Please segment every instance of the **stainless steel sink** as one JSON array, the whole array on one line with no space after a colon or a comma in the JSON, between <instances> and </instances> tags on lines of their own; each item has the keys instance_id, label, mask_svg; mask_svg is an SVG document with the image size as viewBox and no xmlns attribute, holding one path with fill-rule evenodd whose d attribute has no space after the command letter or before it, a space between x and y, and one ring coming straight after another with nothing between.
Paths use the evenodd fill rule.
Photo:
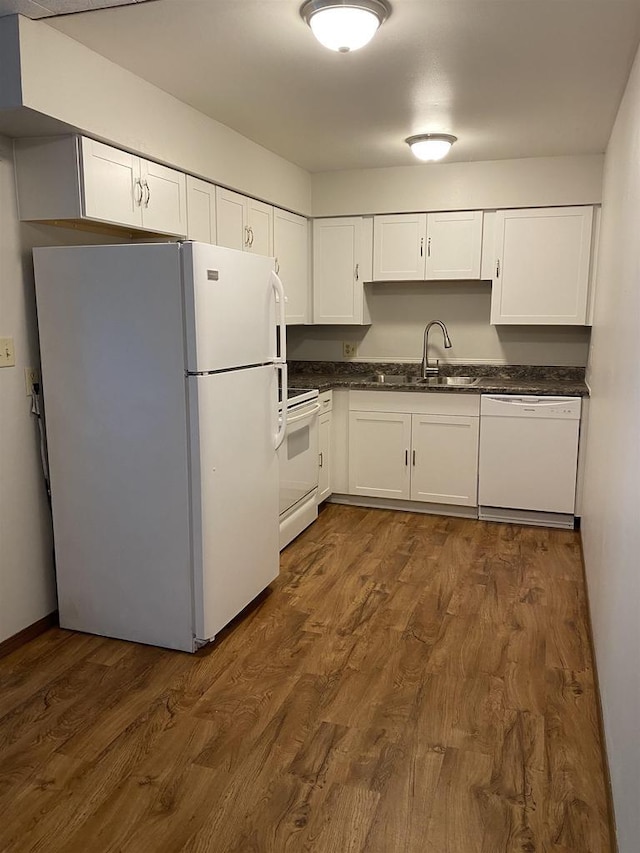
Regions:
<instances>
[{"instance_id":1,"label":"stainless steel sink","mask_svg":"<svg viewBox=\"0 0 640 853\"><path fill-rule=\"evenodd\" d=\"M478 383L480 377L460 376L430 376L424 379L420 377L412 375L396 374L384 374L380 373L369 377L369 381L379 384L390 385L407 385L411 384L424 385L428 387L463 386L471 386Z\"/></svg>"},{"instance_id":2,"label":"stainless steel sink","mask_svg":"<svg viewBox=\"0 0 640 853\"><path fill-rule=\"evenodd\" d=\"M478 383L480 377L460 376L430 376L425 379L417 378L417 382L431 386L471 386Z\"/></svg>"}]
</instances>

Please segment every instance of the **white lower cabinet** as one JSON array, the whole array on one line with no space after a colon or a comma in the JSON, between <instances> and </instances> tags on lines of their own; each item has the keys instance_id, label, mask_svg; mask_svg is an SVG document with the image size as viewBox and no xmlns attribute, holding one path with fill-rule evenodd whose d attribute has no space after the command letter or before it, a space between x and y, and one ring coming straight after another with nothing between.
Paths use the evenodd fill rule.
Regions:
<instances>
[{"instance_id":1,"label":"white lower cabinet","mask_svg":"<svg viewBox=\"0 0 640 853\"><path fill-rule=\"evenodd\" d=\"M477 506L478 443L479 435L479 399L478 395L446 394L406 394L391 392L353 392L349 416L349 494L380 498L391 498L458 506Z\"/></svg>"},{"instance_id":2,"label":"white lower cabinet","mask_svg":"<svg viewBox=\"0 0 640 853\"><path fill-rule=\"evenodd\" d=\"M447 415L412 415L412 445L411 500L470 506L477 506L477 486L479 418Z\"/></svg>"},{"instance_id":3,"label":"white lower cabinet","mask_svg":"<svg viewBox=\"0 0 640 853\"><path fill-rule=\"evenodd\" d=\"M349 419L349 494L385 498L410 499L410 478L409 455L411 440L411 415L399 413L351 411Z\"/></svg>"},{"instance_id":4,"label":"white lower cabinet","mask_svg":"<svg viewBox=\"0 0 640 853\"><path fill-rule=\"evenodd\" d=\"M332 391L326 391L319 395L320 412L318 421L319 427L318 433L319 443L319 468L318 501L320 503L327 499L332 493L331 480L332 410Z\"/></svg>"}]
</instances>

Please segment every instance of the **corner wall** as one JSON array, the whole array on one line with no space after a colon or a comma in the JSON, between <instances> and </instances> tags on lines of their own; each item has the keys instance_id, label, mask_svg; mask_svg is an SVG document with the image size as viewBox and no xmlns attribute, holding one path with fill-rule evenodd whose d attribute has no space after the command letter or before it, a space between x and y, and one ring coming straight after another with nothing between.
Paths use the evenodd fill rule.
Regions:
<instances>
[{"instance_id":1,"label":"corner wall","mask_svg":"<svg viewBox=\"0 0 640 853\"><path fill-rule=\"evenodd\" d=\"M605 156L602 216L596 303L588 375L592 392L587 443L582 532L594 636L620 853L635 853L640 835L640 591L640 242L638 238L640 226L640 51L630 76Z\"/></svg>"}]
</instances>

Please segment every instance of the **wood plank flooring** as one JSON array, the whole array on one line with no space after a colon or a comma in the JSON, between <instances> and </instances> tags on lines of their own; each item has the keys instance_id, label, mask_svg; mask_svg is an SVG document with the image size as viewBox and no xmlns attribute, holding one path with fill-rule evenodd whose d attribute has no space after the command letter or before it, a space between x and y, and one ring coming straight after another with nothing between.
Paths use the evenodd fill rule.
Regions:
<instances>
[{"instance_id":1,"label":"wood plank flooring","mask_svg":"<svg viewBox=\"0 0 640 853\"><path fill-rule=\"evenodd\" d=\"M329 505L314 524L282 554L282 574L274 587L206 649L194 656L53 629L0 662L0 852L9 853L289 853L612 853L577 533Z\"/></svg>"}]
</instances>

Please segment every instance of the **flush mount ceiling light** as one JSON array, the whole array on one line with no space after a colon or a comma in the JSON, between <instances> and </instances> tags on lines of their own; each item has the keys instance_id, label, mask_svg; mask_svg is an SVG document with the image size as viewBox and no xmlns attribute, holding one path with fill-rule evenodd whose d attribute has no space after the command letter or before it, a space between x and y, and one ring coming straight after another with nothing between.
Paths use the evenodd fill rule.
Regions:
<instances>
[{"instance_id":1,"label":"flush mount ceiling light","mask_svg":"<svg viewBox=\"0 0 640 853\"><path fill-rule=\"evenodd\" d=\"M300 9L301 16L310 27L318 41L326 47L332 50L345 53L361 48L371 40L379 27L390 15L391 9L386 0L307 0Z\"/></svg>"},{"instance_id":2,"label":"flush mount ceiling light","mask_svg":"<svg viewBox=\"0 0 640 853\"><path fill-rule=\"evenodd\" d=\"M410 147L414 155L419 159L423 161L436 161L444 158L457 138L453 135L440 133L425 133L411 136L405 140Z\"/></svg>"}]
</instances>

